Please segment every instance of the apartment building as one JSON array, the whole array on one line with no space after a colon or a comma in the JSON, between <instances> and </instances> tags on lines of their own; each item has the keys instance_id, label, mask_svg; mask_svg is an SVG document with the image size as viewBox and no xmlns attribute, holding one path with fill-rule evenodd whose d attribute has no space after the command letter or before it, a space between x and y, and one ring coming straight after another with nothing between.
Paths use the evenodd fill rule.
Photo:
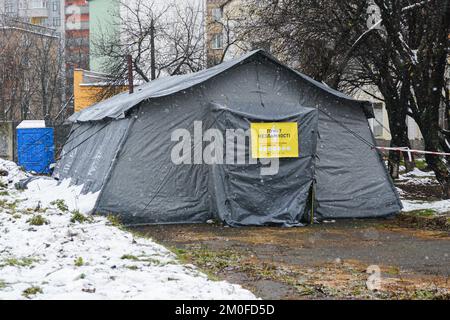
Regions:
<instances>
[{"instance_id":1,"label":"apartment building","mask_svg":"<svg viewBox=\"0 0 450 320\"><path fill-rule=\"evenodd\" d=\"M207 66L210 67L218 64L222 62L225 57L225 49L224 38L226 30L225 31L226 25L222 22L224 22L224 7L232 0L206 0L206 48Z\"/></svg>"},{"instance_id":2,"label":"apartment building","mask_svg":"<svg viewBox=\"0 0 450 320\"><path fill-rule=\"evenodd\" d=\"M89 35L90 29L89 1L85 0L64 0L65 34L65 48L66 82L66 98L69 102L68 108L73 111L74 106L73 102L74 90L74 71L78 68L89 69L90 49L90 39Z\"/></svg>"},{"instance_id":3,"label":"apartment building","mask_svg":"<svg viewBox=\"0 0 450 320\"><path fill-rule=\"evenodd\" d=\"M117 42L119 39L118 23L114 20L119 16L121 5L119 0L90 0L89 3L90 23L89 34L91 52L94 47L95 40L103 36L113 37L117 37ZM100 58L94 54L90 54L90 70L96 72L103 72L104 65L108 63L108 58L104 57Z\"/></svg>"},{"instance_id":4,"label":"apartment building","mask_svg":"<svg viewBox=\"0 0 450 320\"><path fill-rule=\"evenodd\" d=\"M388 146L391 139L391 135L389 127L389 120L387 111L383 102L373 97L378 97L383 98L381 94L375 86L367 86L363 90L359 90L354 93L353 97L360 100L364 100L372 102L374 111L375 118L369 120L369 124L371 128L378 145ZM413 148L423 148L423 138L416 122L411 117L407 116L406 122L408 129L408 137Z\"/></svg>"},{"instance_id":5,"label":"apartment building","mask_svg":"<svg viewBox=\"0 0 450 320\"><path fill-rule=\"evenodd\" d=\"M0 0L0 12L6 15L15 17L29 23L55 29L61 34L64 32L64 0Z\"/></svg>"}]
</instances>

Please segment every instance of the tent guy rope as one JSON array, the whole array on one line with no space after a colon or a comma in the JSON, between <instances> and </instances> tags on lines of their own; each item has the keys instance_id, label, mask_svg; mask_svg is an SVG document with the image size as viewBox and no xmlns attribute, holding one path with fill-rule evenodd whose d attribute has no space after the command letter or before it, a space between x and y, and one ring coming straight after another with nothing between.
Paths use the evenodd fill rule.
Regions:
<instances>
[{"instance_id":1,"label":"tent guy rope","mask_svg":"<svg viewBox=\"0 0 450 320\"><path fill-rule=\"evenodd\" d=\"M413 153L420 154L428 154L444 156L450 156L450 153L441 152L427 151L421 150L411 149L407 147L373 147L376 149L381 150L392 151L407 152L409 157L410 161L412 161L412 155Z\"/></svg>"}]
</instances>

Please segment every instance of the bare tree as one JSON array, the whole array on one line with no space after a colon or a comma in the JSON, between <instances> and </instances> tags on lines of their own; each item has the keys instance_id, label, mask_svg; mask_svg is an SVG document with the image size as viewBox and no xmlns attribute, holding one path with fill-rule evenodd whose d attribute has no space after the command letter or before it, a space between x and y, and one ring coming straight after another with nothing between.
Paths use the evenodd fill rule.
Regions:
<instances>
[{"instance_id":1,"label":"bare tree","mask_svg":"<svg viewBox=\"0 0 450 320\"><path fill-rule=\"evenodd\" d=\"M250 38L266 39L270 42L273 54L296 68L333 87L352 91L356 89L363 90L368 85L375 85L382 94L388 113L392 137L391 146L409 146L407 132L406 117L411 115L418 124L424 137L426 151L441 151L439 140L439 107L444 100L442 93L446 91L444 78L450 20L448 1L375 0L378 21L371 26L366 15L370 2L355 1L285 0L283 1L254 1L251 21L253 30L261 30ZM426 159L428 164L435 172L443 187L445 197L450 196L450 180L448 170L439 157L427 154ZM390 154L393 177L398 174L399 155L395 152Z\"/></svg>"},{"instance_id":2,"label":"bare tree","mask_svg":"<svg viewBox=\"0 0 450 320\"><path fill-rule=\"evenodd\" d=\"M63 56L63 49L60 45L60 38L55 36L49 37L42 36L35 38L34 57L31 61L31 69L35 74L36 79L38 79L39 91L38 89L41 102L41 113L44 120L53 120L56 116L62 101L62 93L64 89L64 79L62 78Z\"/></svg>"},{"instance_id":3,"label":"bare tree","mask_svg":"<svg viewBox=\"0 0 450 320\"><path fill-rule=\"evenodd\" d=\"M255 38L251 39L246 37L250 33L253 37L256 33L253 29L254 24L248 22L252 20L249 19L250 12L245 10L252 7L251 1L245 5L233 6L231 1L224 1L219 7L221 13L221 17L215 17L214 14L207 14L206 25L206 30L208 53L208 65L211 66L222 63L226 59L247 51L261 44ZM221 37L221 47L217 49L212 47L213 37L218 35Z\"/></svg>"},{"instance_id":4,"label":"bare tree","mask_svg":"<svg viewBox=\"0 0 450 320\"><path fill-rule=\"evenodd\" d=\"M176 1L170 7L168 12L169 20L166 24L166 26L161 35L159 43L160 47L159 52L159 63L157 64L159 72L164 72L170 75L182 74L199 71L205 67L204 46L204 28L202 7L200 3L194 4L187 1Z\"/></svg>"},{"instance_id":5,"label":"bare tree","mask_svg":"<svg viewBox=\"0 0 450 320\"><path fill-rule=\"evenodd\" d=\"M105 90L105 94L109 94L114 88L125 85L127 81L127 67L126 60L128 55L132 56L133 70L138 81L148 82L163 75L175 75L201 70L205 65L203 36L204 34L203 15L201 3L194 4L189 1L175 1L159 6L154 1L142 0L136 0L131 3L125 0L120 0L120 14L114 17L114 24L120 35L111 33L106 30L99 32L100 36L92 40L93 44L92 55L104 59L102 66L103 71L113 76L109 90Z\"/></svg>"},{"instance_id":6,"label":"bare tree","mask_svg":"<svg viewBox=\"0 0 450 320\"><path fill-rule=\"evenodd\" d=\"M61 101L63 82L61 77L62 73L62 59L60 39L52 29L35 26L9 17L2 16L0 23L1 52L0 59L0 93L1 117L6 120L42 119L51 120L58 111Z\"/></svg>"},{"instance_id":7,"label":"bare tree","mask_svg":"<svg viewBox=\"0 0 450 320\"><path fill-rule=\"evenodd\" d=\"M374 0L380 9L387 41L391 42L393 47L392 54L392 60L397 74L401 76L402 85L407 84L405 95L408 99L408 108L407 112L418 124L424 139L425 149L429 151L438 151L442 150L439 121L439 113L441 104L445 102L442 92L448 91L445 81L445 73L448 55L448 36L450 32L450 1L416 1L412 3L408 1ZM438 156L426 153L425 157L428 165L435 173L438 180L442 185L445 197L450 199L450 173L448 165Z\"/></svg>"}]
</instances>

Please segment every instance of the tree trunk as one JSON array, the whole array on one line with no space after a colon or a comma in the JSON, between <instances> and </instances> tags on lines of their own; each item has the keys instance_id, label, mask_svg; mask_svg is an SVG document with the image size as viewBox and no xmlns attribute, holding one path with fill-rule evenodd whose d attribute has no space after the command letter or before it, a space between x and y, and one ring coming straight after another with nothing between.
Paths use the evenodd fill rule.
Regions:
<instances>
[{"instance_id":1,"label":"tree trunk","mask_svg":"<svg viewBox=\"0 0 450 320\"><path fill-rule=\"evenodd\" d=\"M155 53L156 55L155 42L155 30L153 17L151 21L150 37L150 41L151 59L150 63L151 65L151 80L155 80L156 78L156 60Z\"/></svg>"},{"instance_id":2,"label":"tree trunk","mask_svg":"<svg viewBox=\"0 0 450 320\"><path fill-rule=\"evenodd\" d=\"M439 183L441 184L443 193L443 199L450 199L450 178L449 169L444 162L440 156L430 154L426 154L425 157L427 164L431 170L433 170ZM438 151L440 146L439 131L440 129L436 121L433 122L429 121L421 121L421 130L424 140L425 150L430 151Z\"/></svg>"},{"instance_id":3,"label":"tree trunk","mask_svg":"<svg viewBox=\"0 0 450 320\"><path fill-rule=\"evenodd\" d=\"M390 147L410 147L410 142L408 136L408 128L406 122L406 108L401 106L402 104L395 99L387 99L386 100L386 109L388 113L391 138ZM397 151L389 151L388 166L392 179L399 179L399 171L401 156L402 153ZM414 169L414 159L410 160L407 152L403 153L406 170L410 171Z\"/></svg>"}]
</instances>

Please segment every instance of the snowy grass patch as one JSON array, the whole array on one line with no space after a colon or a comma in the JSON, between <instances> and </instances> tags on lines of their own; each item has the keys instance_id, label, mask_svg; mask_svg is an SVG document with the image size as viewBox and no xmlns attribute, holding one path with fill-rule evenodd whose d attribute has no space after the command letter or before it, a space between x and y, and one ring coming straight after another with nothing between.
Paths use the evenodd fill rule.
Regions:
<instances>
[{"instance_id":1,"label":"snowy grass patch","mask_svg":"<svg viewBox=\"0 0 450 320\"><path fill-rule=\"evenodd\" d=\"M420 170L419 168L415 168L413 171L400 175L400 177L396 182L398 191L402 200L403 207L403 212L425 212L429 213L429 216L434 215L440 215L444 213L450 212L450 200L426 201L426 199L418 200L411 199L411 196L408 193L401 189L401 186L417 186L421 190L426 190L423 188L438 186L438 183L433 172L428 172ZM409 195L410 197L407 201L406 199Z\"/></svg>"},{"instance_id":2,"label":"snowy grass patch","mask_svg":"<svg viewBox=\"0 0 450 320\"><path fill-rule=\"evenodd\" d=\"M402 200L403 208L404 206L403 211L406 212L421 210L431 210L437 214L439 214L446 213L450 211L450 200L432 201L424 201L406 200Z\"/></svg>"},{"instance_id":3,"label":"snowy grass patch","mask_svg":"<svg viewBox=\"0 0 450 320\"><path fill-rule=\"evenodd\" d=\"M173 253L149 239L136 237L132 234L117 227L117 219L88 215L94 206L98 194L80 195L82 186L71 186L69 181L57 182L48 178L38 179L31 182L25 191L14 190L12 182L17 178L0 177L5 181L7 193L0 197L0 299L256 299L253 294L237 285L222 281L213 281L193 266L181 264ZM0 168L16 173L24 178L28 176L12 163L0 160Z\"/></svg>"}]
</instances>

